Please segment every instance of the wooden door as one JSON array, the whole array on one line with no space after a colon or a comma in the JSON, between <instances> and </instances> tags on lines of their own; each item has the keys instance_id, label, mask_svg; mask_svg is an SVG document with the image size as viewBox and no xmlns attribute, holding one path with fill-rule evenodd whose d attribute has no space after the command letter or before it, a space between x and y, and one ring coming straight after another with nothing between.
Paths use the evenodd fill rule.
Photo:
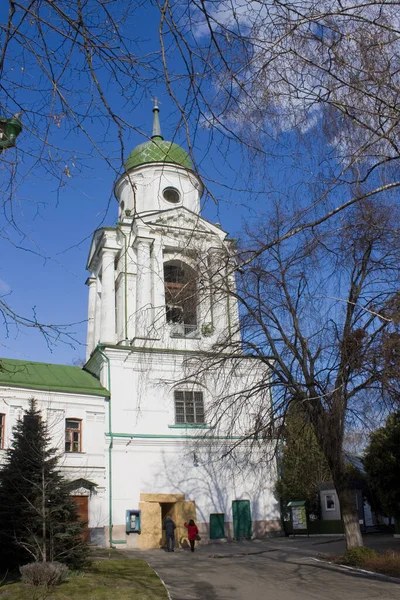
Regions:
<instances>
[{"instance_id":1,"label":"wooden door","mask_svg":"<svg viewBox=\"0 0 400 600\"><path fill-rule=\"evenodd\" d=\"M88 496L71 496L76 505L79 520L85 523L84 531L82 536L85 541L87 540L89 531L88 528Z\"/></svg>"}]
</instances>

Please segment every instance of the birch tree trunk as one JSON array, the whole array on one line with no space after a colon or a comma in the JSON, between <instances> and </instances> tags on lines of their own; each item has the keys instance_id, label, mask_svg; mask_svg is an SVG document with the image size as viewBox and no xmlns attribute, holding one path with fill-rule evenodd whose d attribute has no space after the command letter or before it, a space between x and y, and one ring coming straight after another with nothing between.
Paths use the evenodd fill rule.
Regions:
<instances>
[{"instance_id":1,"label":"birch tree trunk","mask_svg":"<svg viewBox=\"0 0 400 600\"><path fill-rule=\"evenodd\" d=\"M341 487L339 484L336 488L340 503L346 542L346 548L349 549L356 548L364 545L362 536L354 497L351 491L348 487Z\"/></svg>"}]
</instances>

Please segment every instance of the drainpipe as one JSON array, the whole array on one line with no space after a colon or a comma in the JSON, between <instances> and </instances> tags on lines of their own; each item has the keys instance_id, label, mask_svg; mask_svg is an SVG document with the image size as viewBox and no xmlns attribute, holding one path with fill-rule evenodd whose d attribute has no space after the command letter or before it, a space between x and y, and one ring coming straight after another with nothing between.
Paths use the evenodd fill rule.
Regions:
<instances>
[{"instance_id":1,"label":"drainpipe","mask_svg":"<svg viewBox=\"0 0 400 600\"><path fill-rule=\"evenodd\" d=\"M128 300L127 277L127 237L120 227L118 222L117 224L117 228L124 237L124 294L125 298L124 303L124 327L125 331L124 334L125 340L128 340Z\"/></svg>"},{"instance_id":2,"label":"drainpipe","mask_svg":"<svg viewBox=\"0 0 400 600\"><path fill-rule=\"evenodd\" d=\"M108 433L110 437L108 451L109 482L109 544L111 549L113 547L112 532L113 527L112 516L112 453L113 445L112 426L111 403L111 375L110 360L108 356L101 349L105 347L100 344L98 344L96 349L104 358L107 362L108 372L108 389L110 393L108 404Z\"/></svg>"}]
</instances>

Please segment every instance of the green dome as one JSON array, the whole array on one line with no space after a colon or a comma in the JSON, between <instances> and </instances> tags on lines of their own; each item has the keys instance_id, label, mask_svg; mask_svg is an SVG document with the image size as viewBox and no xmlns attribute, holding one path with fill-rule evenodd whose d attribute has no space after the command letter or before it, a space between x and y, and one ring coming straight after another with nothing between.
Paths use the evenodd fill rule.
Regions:
<instances>
[{"instance_id":1,"label":"green dome","mask_svg":"<svg viewBox=\"0 0 400 600\"><path fill-rule=\"evenodd\" d=\"M177 144L163 140L161 136L156 136L150 140L137 146L129 155L125 164L125 169L129 170L140 165L159 162L173 163L192 170L192 163L186 151Z\"/></svg>"}]
</instances>

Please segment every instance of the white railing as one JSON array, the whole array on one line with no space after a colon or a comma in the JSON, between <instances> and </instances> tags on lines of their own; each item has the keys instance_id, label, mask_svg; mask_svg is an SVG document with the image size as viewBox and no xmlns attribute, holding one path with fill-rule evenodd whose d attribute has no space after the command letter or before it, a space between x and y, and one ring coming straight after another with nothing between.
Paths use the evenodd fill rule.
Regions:
<instances>
[{"instance_id":1,"label":"white railing","mask_svg":"<svg viewBox=\"0 0 400 600\"><path fill-rule=\"evenodd\" d=\"M169 323L170 331L170 336L173 338L184 337L189 338L193 337L197 337L198 330L197 325L188 324L182 323Z\"/></svg>"}]
</instances>

